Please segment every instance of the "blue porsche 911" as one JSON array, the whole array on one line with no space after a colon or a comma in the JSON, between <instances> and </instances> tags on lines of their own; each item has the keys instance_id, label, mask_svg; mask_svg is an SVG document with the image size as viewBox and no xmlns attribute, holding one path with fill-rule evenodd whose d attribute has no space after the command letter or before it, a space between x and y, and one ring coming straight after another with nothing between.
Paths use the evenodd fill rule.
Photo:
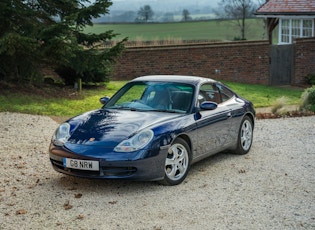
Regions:
<instances>
[{"instance_id":1,"label":"blue porsche 911","mask_svg":"<svg viewBox=\"0 0 315 230\"><path fill-rule=\"evenodd\" d=\"M252 146L255 114L252 103L242 98L226 86L212 79L192 76L161 75L139 77L129 82L110 98L106 97L100 99L104 107L83 114L70 119L59 126L54 134L49 148L50 158L53 168L57 171L65 174L82 177L95 178L141 180L154 180L166 185L178 185L185 179L192 164L214 154L227 150L237 154L246 154Z\"/></svg>"}]
</instances>

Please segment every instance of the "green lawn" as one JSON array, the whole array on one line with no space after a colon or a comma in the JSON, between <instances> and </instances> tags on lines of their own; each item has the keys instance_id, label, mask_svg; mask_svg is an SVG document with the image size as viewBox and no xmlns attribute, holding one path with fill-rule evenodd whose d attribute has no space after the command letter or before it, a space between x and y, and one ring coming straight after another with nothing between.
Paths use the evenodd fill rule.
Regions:
<instances>
[{"instance_id":1,"label":"green lawn","mask_svg":"<svg viewBox=\"0 0 315 230\"><path fill-rule=\"evenodd\" d=\"M72 98L61 98L63 97L56 98L53 94L49 97L44 97L40 95L30 93L26 94L18 91L7 92L4 94L0 91L0 112L4 112L4 111L53 116L74 116L84 112L102 107L98 99L104 96L112 96L120 87L126 83L125 81L114 81L107 84L106 88L84 89L80 96ZM302 89L290 88L274 87L258 85L254 85L226 82L225 83L239 94L239 95L251 100L256 108L261 107L268 107L274 105L277 99L283 96L287 98L287 104L300 104L300 97L303 91ZM55 94L59 94L57 90Z\"/></svg>"},{"instance_id":2,"label":"green lawn","mask_svg":"<svg viewBox=\"0 0 315 230\"><path fill-rule=\"evenodd\" d=\"M92 27L87 27L85 30L86 33L99 33L111 30L121 35L115 37L117 41L127 36L131 41L163 40L196 40L200 39L217 40L232 40L236 37L240 37L239 27L236 25L234 20L226 20L222 21L216 20L211 20L207 21L180 22L170 23L159 23L137 24L133 23L127 24L96 24ZM266 39L265 31L263 27L263 19L247 19L246 22L247 26L246 35L247 40L257 40Z\"/></svg>"},{"instance_id":3,"label":"green lawn","mask_svg":"<svg viewBox=\"0 0 315 230\"><path fill-rule=\"evenodd\" d=\"M260 85L253 85L237 83L225 82L226 86L227 85L235 91L241 96L253 102L254 106L258 108L261 107L270 107L274 105L279 98L284 97L287 99L287 104L290 105L299 104L301 99L301 95L304 90L299 88L287 87L276 87Z\"/></svg>"}]
</instances>

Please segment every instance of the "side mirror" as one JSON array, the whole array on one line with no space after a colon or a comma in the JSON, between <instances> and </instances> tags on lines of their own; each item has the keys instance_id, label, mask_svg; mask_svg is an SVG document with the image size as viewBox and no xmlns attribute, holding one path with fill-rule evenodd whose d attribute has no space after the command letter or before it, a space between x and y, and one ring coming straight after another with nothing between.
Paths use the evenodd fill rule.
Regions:
<instances>
[{"instance_id":1,"label":"side mirror","mask_svg":"<svg viewBox=\"0 0 315 230\"><path fill-rule=\"evenodd\" d=\"M217 103L209 101L205 101L201 103L200 108L202 110L215 110L217 107L218 106Z\"/></svg>"},{"instance_id":2,"label":"side mirror","mask_svg":"<svg viewBox=\"0 0 315 230\"><path fill-rule=\"evenodd\" d=\"M104 97L103 97L99 99L101 104L105 105L109 100L110 98L106 96Z\"/></svg>"}]
</instances>

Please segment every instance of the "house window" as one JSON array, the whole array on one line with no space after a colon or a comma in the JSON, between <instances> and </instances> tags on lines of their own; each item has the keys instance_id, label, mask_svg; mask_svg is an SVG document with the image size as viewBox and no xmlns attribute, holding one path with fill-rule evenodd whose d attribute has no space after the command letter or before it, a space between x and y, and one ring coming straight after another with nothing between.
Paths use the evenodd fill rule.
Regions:
<instances>
[{"instance_id":1,"label":"house window","mask_svg":"<svg viewBox=\"0 0 315 230\"><path fill-rule=\"evenodd\" d=\"M281 43L289 43L290 41L290 20L286 19L287 20L282 20L281 33L281 40L280 38Z\"/></svg>"},{"instance_id":2,"label":"house window","mask_svg":"<svg viewBox=\"0 0 315 230\"><path fill-rule=\"evenodd\" d=\"M279 34L279 44L288 44L292 43L293 39L296 38L306 37L310 37L314 36L314 20L312 19L280 19L279 27L280 25Z\"/></svg>"},{"instance_id":3,"label":"house window","mask_svg":"<svg viewBox=\"0 0 315 230\"><path fill-rule=\"evenodd\" d=\"M310 37L314 36L314 28L313 30L314 26L313 25L314 21L312 20L303 20L303 31L302 33L303 37Z\"/></svg>"}]
</instances>

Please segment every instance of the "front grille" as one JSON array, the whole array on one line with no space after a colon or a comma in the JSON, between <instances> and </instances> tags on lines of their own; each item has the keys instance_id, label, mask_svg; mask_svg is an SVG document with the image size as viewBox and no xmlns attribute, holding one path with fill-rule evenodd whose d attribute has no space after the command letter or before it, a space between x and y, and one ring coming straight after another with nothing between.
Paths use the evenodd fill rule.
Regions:
<instances>
[{"instance_id":1,"label":"front grille","mask_svg":"<svg viewBox=\"0 0 315 230\"><path fill-rule=\"evenodd\" d=\"M104 176L129 176L135 173L138 170L134 167L101 167L101 172L102 172Z\"/></svg>"}]
</instances>

